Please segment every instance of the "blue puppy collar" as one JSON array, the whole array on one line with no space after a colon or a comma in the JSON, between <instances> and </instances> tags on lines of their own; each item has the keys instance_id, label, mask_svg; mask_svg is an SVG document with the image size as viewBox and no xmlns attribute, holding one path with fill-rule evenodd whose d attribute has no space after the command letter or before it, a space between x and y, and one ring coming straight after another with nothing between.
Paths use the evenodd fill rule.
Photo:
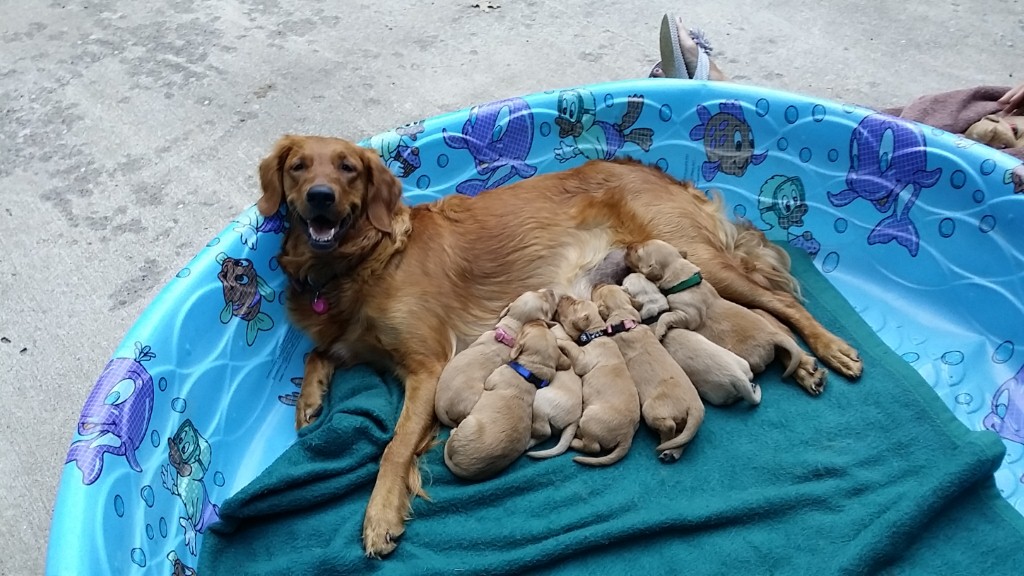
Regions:
<instances>
[{"instance_id":1,"label":"blue puppy collar","mask_svg":"<svg viewBox=\"0 0 1024 576\"><path fill-rule=\"evenodd\" d=\"M546 387L551 383L547 380L544 380L534 374L527 368L515 361L509 361L508 366L530 383L535 385L539 390Z\"/></svg>"}]
</instances>

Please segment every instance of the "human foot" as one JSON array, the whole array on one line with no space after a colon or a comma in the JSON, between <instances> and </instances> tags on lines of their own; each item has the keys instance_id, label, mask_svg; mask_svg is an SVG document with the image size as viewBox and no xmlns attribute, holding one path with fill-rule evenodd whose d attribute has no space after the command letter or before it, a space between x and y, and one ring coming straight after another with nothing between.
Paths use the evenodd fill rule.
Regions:
<instances>
[{"instance_id":1,"label":"human foot","mask_svg":"<svg viewBox=\"0 0 1024 576\"><path fill-rule=\"evenodd\" d=\"M700 30L686 28L679 17L673 19L666 15L662 21L661 40L662 61L655 65L648 77L654 78L677 77L704 80L727 81L728 79L717 65L709 58L712 48ZM679 69L678 60L681 56L685 69Z\"/></svg>"}]
</instances>

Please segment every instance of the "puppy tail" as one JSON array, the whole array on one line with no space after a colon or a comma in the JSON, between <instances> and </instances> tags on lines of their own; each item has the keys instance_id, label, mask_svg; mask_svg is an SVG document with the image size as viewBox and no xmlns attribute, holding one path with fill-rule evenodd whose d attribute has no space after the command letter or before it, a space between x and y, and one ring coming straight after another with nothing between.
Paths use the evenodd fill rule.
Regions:
<instances>
[{"instance_id":1,"label":"puppy tail","mask_svg":"<svg viewBox=\"0 0 1024 576\"><path fill-rule=\"evenodd\" d=\"M558 443L553 447L546 450L528 452L527 456L537 459L544 459L560 455L567 451L578 427L578 422L574 422L566 427L562 432Z\"/></svg>"},{"instance_id":2,"label":"puppy tail","mask_svg":"<svg viewBox=\"0 0 1024 576\"><path fill-rule=\"evenodd\" d=\"M599 457L577 456L573 458L573 461L582 464L592 466L607 466L615 463L625 457L631 447L632 437L629 437L618 444L614 450L607 455Z\"/></svg>"},{"instance_id":3,"label":"puppy tail","mask_svg":"<svg viewBox=\"0 0 1024 576\"><path fill-rule=\"evenodd\" d=\"M784 378L791 376L799 366L801 358L805 353L793 339L782 334L777 337L775 344L777 349L781 349L785 353L789 355L789 359L783 375Z\"/></svg>"},{"instance_id":4,"label":"puppy tail","mask_svg":"<svg viewBox=\"0 0 1024 576\"><path fill-rule=\"evenodd\" d=\"M690 443L697 433L704 419L704 411L703 408L691 410L683 430L675 437L655 447L657 452L663 452L681 448Z\"/></svg>"}]
</instances>

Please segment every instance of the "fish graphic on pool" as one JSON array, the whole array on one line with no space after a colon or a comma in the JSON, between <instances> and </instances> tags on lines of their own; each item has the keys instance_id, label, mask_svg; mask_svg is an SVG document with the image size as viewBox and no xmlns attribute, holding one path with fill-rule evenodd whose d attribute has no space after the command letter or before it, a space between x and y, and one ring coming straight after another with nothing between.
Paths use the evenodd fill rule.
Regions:
<instances>
[{"instance_id":1,"label":"fish graphic on pool","mask_svg":"<svg viewBox=\"0 0 1024 576\"><path fill-rule=\"evenodd\" d=\"M929 170L927 166L927 149L924 135L915 125L885 114L872 114L865 117L853 131L850 142L850 166L846 179L846 189L836 193L829 192L828 197L833 206L844 207L859 198L869 201L879 212L890 214L878 222L867 238L868 244L882 244L894 241L906 248L911 256L917 256L921 237L909 214L922 189L932 187L938 182L942 172L941 167Z\"/></svg>"},{"instance_id":2,"label":"fish graphic on pool","mask_svg":"<svg viewBox=\"0 0 1024 576\"><path fill-rule=\"evenodd\" d=\"M148 429L154 403L154 389L153 378L141 363L156 357L149 347L136 342L134 358L113 358L107 364L89 395L79 418L78 434L84 438L71 444L65 463L74 462L83 474L83 483L91 486L100 476L103 469L105 453L123 456L132 470L142 472L136 453L143 441Z\"/></svg>"},{"instance_id":3,"label":"fish graphic on pool","mask_svg":"<svg viewBox=\"0 0 1024 576\"><path fill-rule=\"evenodd\" d=\"M702 175L705 180L711 181L720 173L739 177L743 176L750 165L759 165L767 158L767 152L755 153L755 143L753 131L746 119L741 105L736 101L727 101L719 103L719 112L714 114L704 105L698 105L696 110L700 123L692 128L689 133L689 138L694 141L703 141L707 159L702 165Z\"/></svg>"},{"instance_id":4,"label":"fish graphic on pool","mask_svg":"<svg viewBox=\"0 0 1024 576\"><path fill-rule=\"evenodd\" d=\"M473 197L481 192L501 186L517 176L523 179L533 176L538 169L525 162L533 144L534 126L533 115L528 103L523 98L510 98L474 107L470 111L460 134L442 129L444 143L452 149L467 149L474 160L476 172L484 178L466 179L456 185L456 192Z\"/></svg>"},{"instance_id":5,"label":"fish graphic on pool","mask_svg":"<svg viewBox=\"0 0 1024 576\"><path fill-rule=\"evenodd\" d=\"M220 321L226 325L233 316L246 323L246 340L249 346L253 346L258 332L271 330L274 325L272 318L260 309L264 299L271 303L277 294L263 279L258 276L251 261L247 259L234 259L221 252L216 258L221 267L218 277L222 284L225 304L220 314Z\"/></svg>"},{"instance_id":6,"label":"fish graphic on pool","mask_svg":"<svg viewBox=\"0 0 1024 576\"><path fill-rule=\"evenodd\" d=\"M1002 438L1014 442L1024 444L1024 366L1022 366L1014 376L1003 383L995 393L991 405L991 411L983 420L984 428L997 432Z\"/></svg>"}]
</instances>

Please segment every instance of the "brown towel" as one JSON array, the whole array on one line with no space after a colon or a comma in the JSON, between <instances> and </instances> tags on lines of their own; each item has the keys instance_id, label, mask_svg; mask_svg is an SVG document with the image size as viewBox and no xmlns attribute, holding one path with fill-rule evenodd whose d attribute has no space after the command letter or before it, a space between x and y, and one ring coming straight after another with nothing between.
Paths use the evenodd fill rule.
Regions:
<instances>
[{"instance_id":1,"label":"brown towel","mask_svg":"<svg viewBox=\"0 0 1024 576\"><path fill-rule=\"evenodd\" d=\"M919 122L956 134L963 134L966 129L986 115L999 112L1003 107L996 102L1011 89L1004 86L981 86L920 97L904 107L883 109L884 113ZM1024 160L1024 148L1018 147L1002 150L1019 159Z\"/></svg>"}]
</instances>

